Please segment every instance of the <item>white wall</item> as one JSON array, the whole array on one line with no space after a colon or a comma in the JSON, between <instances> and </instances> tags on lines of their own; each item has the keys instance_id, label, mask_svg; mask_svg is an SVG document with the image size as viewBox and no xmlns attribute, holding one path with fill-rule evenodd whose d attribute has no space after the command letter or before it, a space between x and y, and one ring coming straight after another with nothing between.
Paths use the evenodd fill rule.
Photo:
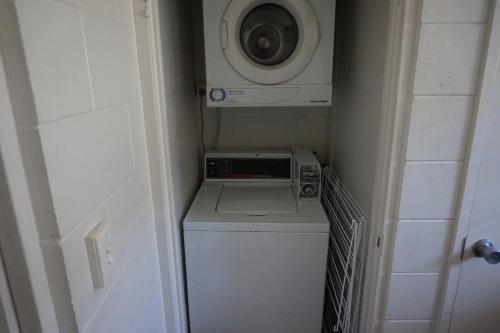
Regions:
<instances>
[{"instance_id":1,"label":"white wall","mask_svg":"<svg viewBox=\"0 0 500 333\"><path fill-rule=\"evenodd\" d=\"M68 0L16 0L17 15L22 44L10 46L24 49L25 63L19 62L9 50L3 49L8 86L27 179L38 227L39 239L43 253L60 332L143 332L146 324L149 332L165 332L165 327L149 177L131 1L119 0L92 1ZM84 238L99 220L111 224L112 245L115 259L112 278L103 289L93 290ZM25 70L28 77L18 75Z\"/></svg>"},{"instance_id":2,"label":"white wall","mask_svg":"<svg viewBox=\"0 0 500 333\"><path fill-rule=\"evenodd\" d=\"M419 34L413 88L410 98L408 131L403 181L400 197L399 213L393 227L397 229L394 244L387 244L388 248L395 246L388 275L388 294L383 332L414 332L423 333L432 332L442 294L441 285L448 253L447 249L452 225L456 222L457 201L462 175L463 162L467 144L470 139L470 129L474 111L474 102L483 46L483 41L489 1L447 0L424 0L419 25L415 27Z\"/></svg>"},{"instance_id":3,"label":"white wall","mask_svg":"<svg viewBox=\"0 0 500 333\"><path fill-rule=\"evenodd\" d=\"M388 33L389 1L356 0L352 1L340 0L337 4L336 41L336 80L334 96L335 109L332 138L334 143L333 152L330 157L332 165L365 211L370 215L372 205L379 132L381 114L387 37Z\"/></svg>"},{"instance_id":4,"label":"white wall","mask_svg":"<svg viewBox=\"0 0 500 333\"><path fill-rule=\"evenodd\" d=\"M199 124L200 120L198 111L194 85L193 52L193 38L191 10L191 5L189 1L170 0L161 0L159 4L160 24L162 43L164 74L166 82L166 108L169 146L171 159L170 163L173 188L174 211L176 222L180 224L191 203L200 181L200 159L201 147L199 137L200 129Z\"/></svg>"},{"instance_id":5,"label":"white wall","mask_svg":"<svg viewBox=\"0 0 500 333\"><path fill-rule=\"evenodd\" d=\"M255 149L259 148L268 149L288 149L292 147L299 147L308 148L315 152L321 163L327 161L329 120L330 108L325 107L313 108L221 108L221 121L218 148L223 149ZM216 109L208 108L205 113L205 120L206 128L205 143L208 148L213 146L216 128Z\"/></svg>"}]
</instances>

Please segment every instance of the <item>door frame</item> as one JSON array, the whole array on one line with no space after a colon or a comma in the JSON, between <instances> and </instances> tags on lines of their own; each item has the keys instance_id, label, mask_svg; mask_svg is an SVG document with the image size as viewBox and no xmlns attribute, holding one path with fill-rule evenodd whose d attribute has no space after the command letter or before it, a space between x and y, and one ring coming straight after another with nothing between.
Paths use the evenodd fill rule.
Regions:
<instances>
[{"instance_id":1,"label":"door frame","mask_svg":"<svg viewBox=\"0 0 500 333\"><path fill-rule=\"evenodd\" d=\"M409 114L408 110L411 106L411 93L414 74L412 70L415 66L419 35L417 27L421 16L422 0L411 1L391 0L386 55L382 104L381 128L378 140L377 159L372 209L367 263L362 302L360 332L380 332L388 294L388 268L391 263L395 233L395 226L394 222L399 205L399 196L402 184L404 171L404 159L409 127Z\"/></svg>"},{"instance_id":2,"label":"door frame","mask_svg":"<svg viewBox=\"0 0 500 333\"><path fill-rule=\"evenodd\" d=\"M164 306L167 332L188 333L187 312L187 303L184 290L184 274L180 233L179 227L174 216L172 176L168 162L172 159L170 150L168 129L166 115L167 106L166 101L165 83L158 0L133 0L133 5L137 52L141 85L142 100L145 124L151 189L153 198L153 207L155 219L155 227Z\"/></svg>"},{"instance_id":3,"label":"door frame","mask_svg":"<svg viewBox=\"0 0 500 333\"><path fill-rule=\"evenodd\" d=\"M368 291L363 294L360 332L372 332L376 331L380 314L383 310L385 298L385 281L382 273L386 264L383 260L382 253L386 251L381 244L390 244L390 223L392 216L398 205L395 201L402 181L402 165L394 167L395 161L399 161L404 151L404 138L407 131L405 118L408 102L408 86L405 82L411 81L412 73L408 69L414 65L416 44L418 38L413 27L420 17L421 0L411 1L391 0L388 30L388 41L385 66L382 123L379 138L375 188L371 220L373 224L370 233L370 250L368 256L364 289ZM136 22L136 44L146 51L142 56L139 51L139 62L144 100L150 95L153 102L149 109L144 108L152 187L155 206L159 254L160 260L171 265L162 269L163 280L168 282L162 286L169 289L164 294L164 303L166 307L166 318L173 321L172 328L175 333L188 333L188 328L186 308L187 302L184 292L184 273L178 228L172 215L173 209L170 205L172 196L172 179L167 165L171 157L168 147L168 131L164 110L166 110L164 82L158 0L134 0L147 16L147 31L138 32ZM140 34L148 38L139 38ZM377 246L379 238L381 245Z\"/></svg>"},{"instance_id":4,"label":"door frame","mask_svg":"<svg viewBox=\"0 0 500 333\"><path fill-rule=\"evenodd\" d=\"M478 81L478 87L475 104L475 117L471 126L472 136L467 149L461 195L457 211L457 218L451 238L447 267L444 277L443 286L444 293L442 297L436 324L436 332L448 332L452 317L453 309L458 289L462 264L461 255L469 229L471 216L479 174L482 155L482 149L490 112L490 101L494 93L495 70L500 59L500 3L496 0L492 0L490 4L491 8L487 26L489 30L485 36L481 75Z\"/></svg>"}]
</instances>

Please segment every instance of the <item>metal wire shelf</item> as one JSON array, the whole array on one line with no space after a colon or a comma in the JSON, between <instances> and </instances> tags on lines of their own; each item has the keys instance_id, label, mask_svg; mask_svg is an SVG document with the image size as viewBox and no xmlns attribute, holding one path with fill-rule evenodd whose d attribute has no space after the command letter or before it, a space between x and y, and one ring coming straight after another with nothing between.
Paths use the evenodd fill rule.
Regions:
<instances>
[{"instance_id":1,"label":"metal wire shelf","mask_svg":"<svg viewBox=\"0 0 500 333\"><path fill-rule=\"evenodd\" d=\"M323 321L323 333L339 332L344 333L357 333L359 321L362 290L364 279L369 224L366 215L340 179L330 167L323 168L322 197L321 201L330 222L330 236Z\"/></svg>"}]
</instances>

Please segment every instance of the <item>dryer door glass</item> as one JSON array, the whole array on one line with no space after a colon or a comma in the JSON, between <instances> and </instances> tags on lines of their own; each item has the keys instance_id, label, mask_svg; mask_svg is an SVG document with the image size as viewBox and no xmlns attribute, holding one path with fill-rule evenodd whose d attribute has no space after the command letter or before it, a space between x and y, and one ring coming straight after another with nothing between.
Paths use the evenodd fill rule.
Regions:
<instances>
[{"instance_id":1,"label":"dryer door glass","mask_svg":"<svg viewBox=\"0 0 500 333\"><path fill-rule=\"evenodd\" d=\"M240 32L240 39L242 48L247 56L253 61L259 64L267 66L273 66L282 63L291 56L297 46L299 39L299 31L297 23L293 15L285 8L272 2L254 7L242 21Z\"/></svg>"}]
</instances>

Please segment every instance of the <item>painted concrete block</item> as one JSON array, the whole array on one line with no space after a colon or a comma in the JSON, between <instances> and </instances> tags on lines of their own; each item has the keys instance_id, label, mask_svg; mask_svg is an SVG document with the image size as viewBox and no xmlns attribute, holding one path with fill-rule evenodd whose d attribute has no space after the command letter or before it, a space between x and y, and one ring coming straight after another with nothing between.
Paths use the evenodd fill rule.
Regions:
<instances>
[{"instance_id":1,"label":"painted concrete block","mask_svg":"<svg viewBox=\"0 0 500 333\"><path fill-rule=\"evenodd\" d=\"M84 21L84 27L89 64L95 107L99 108L131 101L138 99L140 95L139 91L138 66L134 38L134 33L131 28L110 20L99 18L88 14L83 15Z\"/></svg>"},{"instance_id":2,"label":"painted concrete block","mask_svg":"<svg viewBox=\"0 0 500 333\"><path fill-rule=\"evenodd\" d=\"M442 25L422 25L417 59L414 91L414 95L470 95L475 93L483 46L484 24L444 24Z\"/></svg>"},{"instance_id":3,"label":"painted concrete block","mask_svg":"<svg viewBox=\"0 0 500 333\"><path fill-rule=\"evenodd\" d=\"M83 112L92 110L92 102L80 14L78 10L60 1L44 0L36 1L22 0L16 2L18 10L19 22L24 44L25 51L39 122L51 121Z\"/></svg>"},{"instance_id":4,"label":"painted concrete block","mask_svg":"<svg viewBox=\"0 0 500 333\"><path fill-rule=\"evenodd\" d=\"M134 22L133 21L133 7L132 0L116 0L117 4L117 11L118 21L123 24L131 26L133 26Z\"/></svg>"},{"instance_id":5,"label":"painted concrete block","mask_svg":"<svg viewBox=\"0 0 500 333\"><path fill-rule=\"evenodd\" d=\"M157 291L161 289L159 274L155 274L155 278L150 287L149 293L146 298L146 303L139 308L140 313L138 319L135 324L132 333L142 333L146 332L151 333L163 333L167 331L165 323L165 314L163 310L163 301L162 294Z\"/></svg>"},{"instance_id":6,"label":"painted concrete block","mask_svg":"<svg viewBox=\"0 0 500 333\"><path fill-rule=\"evenodd\" d=\"M486 21L489 7L491 1L485 0L423 0L422 19L422 23L449 23L472 22L482 22Z\"/></svg>"},{"instance_id":7,"label":"painted concrete block","mask_svg":"<svg viewBox=\"0 0 500 333\"><path fill-rule=\"evenodd\" d=\"M392 273L390 279L390 284L388 300L385 317L386 320L430 320L435 318L437 306L439 287L441 274L402 274Z\"/></svg>"},{"instance_id":8,"label":"painted concrete block","mask_svg":"<svg viewBox=\"0 0 500 333\"><path fill-rule=\"evenodd\" d=\"M400 219L449 219L454 217L457 193L460 183L462 164L458 162L407 162L405 168L404 177L401 194L399 216Z\"/></svg>"},{"instance_id":9,"label":"painted concrete block","mask_svg":"<svg viewBox=\"0 0 500 333\"><path fill-rule=\"evenodd\" d=\"M474 98L470 97L416 97L413 103L410 125L406 159L409 160L463 160L469 135L470 123L473 111L473 104Z\"/></svg>"},{"instance_id":10,"label":"painted concrete block","mask_svg":"<svg viewBox=\"0 0 500 333\"><path fill-rule=\"evenodd\" d=\"M433 333L433 327L434 321L417 321L405 320L397 321L393 320L387 321L387 319L384 323L383 333Z\"/></svg>"},{"instance_id":11,"label":"painted concrete block","mask_svg":"<svg viewBox=\"0 0 500 333\"><path fill-rule=\"evenodd\" d=\"M63 235L79 224L83 219L126 180L132 176L134 171L128 114L126 106L119 106L83 115L44 125L40 127L40 134L47 167L48 176L60 233Z\"/></svg>"},{"instance_id":12,"label":"painted concrete block","mask_svg":"<svg viewBox=\"0 0 500 333\"><path fill-rule=\"evenodd\" d=\"M123 1L125 0L64 0L76 5L77 6L95 15L106 18L116 20L117 18L117 2Z\"/></svg>"},{"instance_id":13,"label":"painted concrete block","mask_svg":"<svg viewBox=\"0 0 500 333\"><path fill-rule=\"evenodd\" d=\"M451 228L452 222L448 221L440 221L436 222L426 221L410 221L406 222L398 222L396 240L392 265L392 272L409 272L442 272L447 258L448 234Z\"/></svg>"},{"instance_id":14,"label":"painted concrete block","mask_svg":"<svg viewBox=\"0 0 500 333\"><path fill-rule=\"evenodd\" d=\"M158 268L158 258L154 238L153 228L148 228L147 233L139 245L134 252L120 277L117 280L113 288L106 297L94 316L83 332L85 333L104 332L132 332L134 325L141 313L140 309L144 306L147 297L149 293L149 288L159 273Z\"/></svg>"}]
</instances>

